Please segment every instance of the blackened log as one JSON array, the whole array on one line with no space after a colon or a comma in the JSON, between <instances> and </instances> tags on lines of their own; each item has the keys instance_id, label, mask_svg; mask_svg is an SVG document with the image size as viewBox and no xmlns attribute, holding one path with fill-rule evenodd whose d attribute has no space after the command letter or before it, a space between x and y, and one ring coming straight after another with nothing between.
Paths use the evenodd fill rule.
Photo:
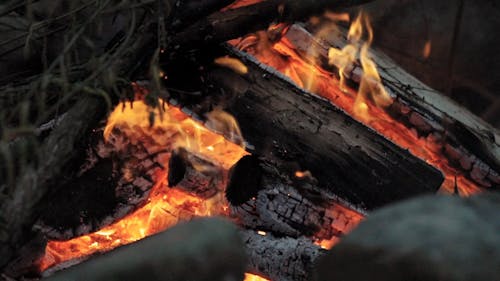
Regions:
<instances>
[{"instance_id":1,"label":"blackened log","mask_svg":"<svg viewBox=\"0 0 500 281\"><path fill-rule=\"evenodd\" d=\"M0 240L0 269L4 266L15 253L32 235L31 228L39 215L37 207L43 198L57 187L57 182L62 180L67 168L72 166L73 162L80 156L80 152L75 149L104 116L106 112L106 102L96 96L88 95L77 100L67 113L65 117L44 141L40 148L38 158L44 160L37 166L27 167L24 174L16 181L14 187L8 187L0 186L3 191L8 188L12 191L8 198L4 199L0 207L0 221L2 225ZM136 69L138 62L151 47L154 43L154 37L146 31L153 22L149 22L136 30L130 39L131 43L124 52L124 59L115 64L116 73L121 77L131 77ZM111 96L112 100L117 101L117 97ZM96 77L96 85L101 85Z\"/></svg>"},{"instance_id":2,"label":"blackened log","mask_svg":"<svg viewBox=\"0 0 500 281\"><path fill-rule=\"evenodd\" d=\"M70 27L76 30L82 27L88 27L81 39L71 48L72 52L71 58L73 66L86 64L93 57L103 55L113 48L115 43L124 40L130 28L131 14L135 13L139 22L151 15L151 10L159 12L156 18L165 20L157 30L161 32L171 32L173 28L189 25L229 4L235 1L229 0L211 0L207 1L187 0L168 0L160 1L150 0L124 1L117 3L111 1L104 7L97 7L94 0L82 0L77 2L67 3L59 1L41 0L29 1L15 0L5 4L0 4L0 31L3 35L0 47L0 83L5 84L43 72L44 63L49 64L61 54L66 47L67 33ZM31 11L33 18L24 14L25 10ZM20 13L15 12L6 16L6 14L20 9ZM90 17L94 17L93 22L86 22ZM4 97L0 92L0 101ZM147 30L152 33L157 31Z\"/></svg>"},{"instance_id":3,"label":"blackened log","mask_svg":"<svg viewBox=\"0 0 500 281\"><path fill-rule=\"evenodd\" d=\"M178 225L162 233L144 239L135 243L125 246L56 274L46 279L54 281L59 280L96 280L173 280L243 280L246 258L243 244L234 225L220 219L199 219L190 222Z\"/></svg>"},{"instance_id":4,"label":"blackened log","mask_svg":"<svg viewBox=\"0 0 500 281\"><path fill-rule=\"evenodd\" d=\"M257 157L250 155L242 157L231 169L228 184L225 193L228 200L233 206L238 206L257 196L258 191L262 189L261 184L263 171L260 166L260 162Z\"/></svg>"},{"instance_id":5,"label":"blackened log","mask_svg":"<svg viewBox=\"0 0 500 281\"><path fill-rule=\"evenodd\" d=\"M222 191L225 185L224 173L223 169L208 161L190 152L183 148L177 148L172 154L169 160L168 179L168 186L182 189L196 196L206 199L210 198Z\"/></svg>"},{"instance_id":6,"label":"blackened log","mask_svg":"<svg viewBox=\"0 0 500 281\"><path fill-rule=\"evenodd\" d=\"M208 75L208 83L212 84L215 90L221 90L225 99L222 106L238 120L245 138L255 149L255 153L262 155L271 155L282 160L298 163L302 170L309 170L318 181L318 186L331 192L362 209L372 209L388 203L429 192L436 192L443 180L442 174L437 170L354 119L328 101L306 92L298 88L286 78L271 68L261 64L248 55L233 50L233 55L238 57L247 65L249 72L243 77L226 69L213 69Z\"/></svg>"},{"instance_id":7,"label":"blackened log","mask_svg":"<svg viewBox=\"0 0 500 281\"><path fill-rule=\"evenodd\" d=\"M247 271L267 277L274 281L291 281L310 280L312 267L314 262L323 252L321 248L305 238L300 238L296 239L288 237L276 237L268 233L264 235L260 234L253 230L240 231L240 233L246 246L246 250L249 260Z\"/></svg>"},{"instance_id":8,"label":"blackened log","mask_svg":"<svg viewBox=\"0 0 500 281\"><path fill-rule=\"evenodd\" d=\"M364 4L373 0L339 0L335 1L327 0L309 0L305 1L289 0L268 0L259 3L231 10L223 11L212 14L180 32L174 35L171 46L175 48L182 47L198 47L208 42L212 42L221 43L261 29L265 29L273 22L292 22L304 19L313 15L324 12L327 9L336 9L354 6Z\"/></svg>"},{"instance_id":9,"label":"blackened log","mask_svg":"<svg viewBox=\"0 0 500 281\"><path fill-rule=\"evenodd\" d=\"M36 226L49 240L66 240L96 231L122 218L145 203L154 184L155 171L162 168L160 159L164 159L171 154L165 151L150 154L141 143L132 144L129 138L120 129L116 128L111 131L107 142L103 138L102 130L96 130L92 135L99 139L96 146L88 149L87 160L82 166L77 176L62 186L58 187L45 198L40 217Z\"/></svg>"},{"instance_id":10,"label":"blackened log","mask_svg":"<svg viewBox=\"0 0 500 281\"><path fill-rule=\"evenodd\" d=\"M0 219L3 223L3 227L8 230L7 235L0 236L0 267L4 265L12 256L16 249L20 247L29 236L29 228L39 214L36 207L40 201L49 191L57 178L61 177L65 167L68 166L78 153L74 149L75 145L86 136L87 132L94 126L105 113L105 109L101 100L95 97L91 97L79 100L75 105L72 110L67 113L66 117L47 139L45 143L40 150L41 157L44 161L36 168L28 169L22 177L17 182L11 198L4 200L0 208Z\"/></svg>"},{"instance_id":11,"label":"blackened log","mask_svg":"<svg viewBox=\"0 0 500 281\"><path fill-rule=\"evenodd\" d=\"M451 165L460 170L479 186L500 189L500 132L444 95L433 90L405 71L384 54L376 49L370 51L373 59L377 64L384 85L395 98L393 103L387 110L395 119L416 130L420 136L427 137L428 141L436 145L436 150L441 150L443 157L448 159ZM344 31L329 33L326 37L316 38L304 28L298 25L292 25L285 34L286 38L298 52L306 57L316 56L320 61L328 61L328 47L343 48L347 43ZM356 84L360 82L362 71L360 63L356 62L343 74L349 79ZM313 53L309 52L311 48L317 51Z\"/></svg>"},{"instance_id":12,"label":"blackened log","mask_svg":"<svg viewBox=\"0 0 500 281\"><path fill-rule=\"evenodd\" d=\"M328 240L340 236L354 227L363 219L364 214L327 193L315 186L316 180L312 177L292 174L288 174L271 163L263 161L255 161L252 168L244 157L234 165L233 170L243 170L252 171L259 170L260 176L250 186L244 183L250 178L254 176L250 173L246 175L242 173L231 173L230 182L226 190L226 196L230 204L231 215L236 218L238 223L247 228L269 231L277 235L295 237L306 236L318 240ZM255 191L255 195L247 192L249 188Z\"/></svg>"}]
</instances>

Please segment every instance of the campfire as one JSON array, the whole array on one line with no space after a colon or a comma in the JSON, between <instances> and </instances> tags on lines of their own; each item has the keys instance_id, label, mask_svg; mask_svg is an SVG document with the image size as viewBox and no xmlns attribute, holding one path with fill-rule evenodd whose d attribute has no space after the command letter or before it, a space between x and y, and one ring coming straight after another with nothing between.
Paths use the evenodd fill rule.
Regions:
<instances>
[{"instance_id":1,"label":"campfire","mask_svg":"<svg viewBox=\"0 0 500 281\"><path fill-rule=\"evenodd\" d=\"M76 64L68 79L95 83L95 89L83 84L72 90L61 81L66 66L65 56L57 57L49 68L54 73L35 82L31 76L8 87L28 86L49 95L62 91L87 92L88 97L61 102L62 115L56 110L43 116L51 121L37 124L36 134L42 145L38 154L44 161L24 170L8 165L0 166L1 173L11 180L0 181L1 193L13 192L2 207L1 222L8 226L0 264L6 278L57 278L102 257L119 258L120 251L147 237L151 243L183 224L201 217L222 217L236 225L245 250L245 280L312 280L315 262L376 209L423 194L438 193L465 197L500 187L498 148L492 127L418 81L372 45L375 34L368 13L349 14L341 9L371 1L193 1L138 3L126 15L132 30L113 39L105 49L122 57L109 66L128 79L113 77L114 73L82 76L86 66ZM20 130L9 138L13 148L24 136ZM148 19L151 5L163 11ZM17 116L11 124L25 124ZM422 52L429 57L430 42ZM13 206L31 199L18 210ZM12 209L13 216L2 215ZM12 158L1 155L6 163Z\"/></svg>"}]
</instances>

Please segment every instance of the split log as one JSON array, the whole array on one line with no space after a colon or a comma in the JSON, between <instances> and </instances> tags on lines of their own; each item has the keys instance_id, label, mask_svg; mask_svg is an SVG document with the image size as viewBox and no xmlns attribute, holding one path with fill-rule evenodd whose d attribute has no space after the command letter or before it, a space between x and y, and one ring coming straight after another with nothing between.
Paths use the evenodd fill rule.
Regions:
<instances>
[{"instance_id":1,"label":"split log","mask_svg":"<svg viewBox=\"0 0 500 281\"><path fill-rule=\"evenodd\" d=\"M168 179L168 183L169 187L173 187L180 188L198 197L206 199L211 198L223 190L225 184L224 175L224 171L219 167L200 157L189 152L183 148L179 148L173 152L169 160Z\"/></svg>"},{"instance_id":2,"label":"split log","mask_svg":"<svg viewBox=\"0 0 500 281\"><path fill-rule=\"evenodd\" d=\"M416 130L420 136L426 137L430 142L439 146L435 150L441 150L444 157L448 159L450 164L467 175L470 180L483 187L500 188L500 132L444 95L439 93L422 83L395 64L391 59L381 52L375 49L370 52L378 67L384 85L392 96L395 97L393 104L388 108L387 112L407 126ZM309 59L313 56L324 62L328 61L328 51L329 47L343 48L347 43L345 36L346 32L332 32L326 37L316 38L304 28L295 24L290 27L285 35L286 38L298 52ZM355 84L359 84L363 72L360 63L356 62L343 74ZM311 53L312 48L315 52Z\"/></svg>"},{"instance_id":3,"label":"split log","mask_svg":"<svg viewBox=\"0 0 500 281\"><path fill-rule=\"evenodd\" d=\"M255 31L265 29L273 22L292 22L304 19L313 15L321 13L328 9L336 9L356 6L370 2L373 0L339 0L335 1L327 0L310 0L306 1L286 0L268 0L259 3L231 10L223 11L215 13L174 35L171 46L175 49L201 46L209 42L214 42L219 43L242 36Z\"/></svg>"},{"instance_id":4,"label":"split log","mask_svg":"<svg viewBox=\"0 0 500 281\"><path fill-rule=\"evenodd\" d=\"M315 261L324 251L318 246L313 244L309 239L303 238L296 239L288 237L276 237L271 234L262 235L252 230L240 231L240 233L246 246L246 250L249 260L247 271L267 277L274 281L291 281L310 280L312 268Z\"/></svg>"},{"instance_id":5,"label":"split log","mask_svg":"<svg viewBox=\"0 0 500 281\"><path fill-rule=\"evenodd\" d=\"M159 169L164 169L161 163L170 156L170 152L162 151L150 154L141 143L133 144L121 130L116 128L111 132L107 142L103 141L102 130L97 130L92 134L100 140L95 147L87 149L92 152L87 155L87 161L80 169L79 175L67 183L63 183L66 188L58 187L43 200L47 202L42 209L41 216L35 227L45 234L48 239L57 240L66 240L96 231L122 218L145 203L154 184L155 172Z\"/></svg>"},{"instance_id":6,"label":"split log","mask_svg":"<svg viewBox=\"0 0 500 281\"><path fill-rule=\"evenodd\" d=\"M352 118L328 101L312 95L298 88L285 77L272 69L259 63L252 57L233 50L231 54L242 60L248 66L248 74L243 77L227 69L212 69L207 75L208 84L213 85L214 91L220 90L224 101L215 101L238 120L245 138L255 148L254 152L261 155L269 155L283 161L296 162L302 170L309 170L318 180L318 186L335 194L362 209L372 209L391 202L428 192L436 192L443 180L442 174L438 171Z\"/></svg>"},{"instance_id":7,"label":"split log","mask_svg":"<svg viewBox=\"0 0 500 281\"><path fill-rule=\"evenodd\" d=\"M61 280L112 280L116 279L129 280L243 280L246 258L243 244L233 224L219 219L199 219L190 222L178 225L162 233L144 239L130 245L125 246L56 274L46 279L54 281Z\"/></svg>"},{"instance_id":8,"label":"split log","mask_svg":"<svg viewBox=\"0 0 500 281\"><path fill-rule=\"evenodd\" d=\"M346 205L315 186L316 180L310 176L287 175L286 172L281 172L270 163L256 160L254 156L245 156L234 165L226 192L226 196L231 205L231 215L237 218L237 222L247 228L269 231L277 235L295 237L306 236L318 240L329 240L335 237L339 237L344 233L355 227L364 217L362 213L357 211L351 206ZM247 171L259 171L255 173L239 173L238 171L243 169ZM248 189L257 191L248 194Z\"/></svg>"}]
</instances>

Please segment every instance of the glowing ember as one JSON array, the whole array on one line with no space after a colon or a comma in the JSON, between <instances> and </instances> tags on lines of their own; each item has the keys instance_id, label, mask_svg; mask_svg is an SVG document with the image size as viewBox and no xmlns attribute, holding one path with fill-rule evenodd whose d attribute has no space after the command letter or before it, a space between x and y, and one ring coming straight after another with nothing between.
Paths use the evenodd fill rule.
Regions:
<instances>
[{"instance_id":1,"label":"glowing ember","mask_svg":"<svg viewBox=\"0 0 500 281\"><path fill-rule=\"evenodd\" d=\"M156 168L154 178L155 184L145 205L124 218L96 232L66 241L48 241L45 254L40 264L41 271L65 261L88 256L96 253L108 251L122 245L128 244L173 226L181 221L189 220L196 216L228 215L228 205L222 192L207 200L188 194L181 190L173 188L168 188L167 177L168 172L166 168ZM154 110L150 108L141 101L136 101L129 104L121 104L110 114L104 133L105 140L113 139L113 130L118 129L129 138L132 143L137 143L146 138L159 138L156 142L162 144L164 149L171 151L178 147L182 147L200 155L224 168L228 169L242 157L247 154L243 147L227 140L223 136L208 130L176 108L165 105L158 109ZM216 110L207 115L207 125L238 143L242 143L242 137L236 122L232 116L220 110ZM332 205L332 211L338 214L337 219L333 221L331 227L345 233L357 225L364 218L361 214L338 205ZM338 239L334 237L330 240L319 240L315 243L326 249L331 248ZM257 275L245 274L246 280L268 280ZM296 177L313 177L309 171L297 171ZM168 157L162 160L162 166L167 167ZM266 231L258 231L258 235L267 235Z\"/></svg>"},{"instance_id":2,"label":"glowing ember","mask_svg":"<svg viewBox=\"0 0 500 281\"><path fill-rule=\"evenodd\" d=\"M246 272L244 281L270 281L270 280L257 275L252 274L248 273L247 274Z\"/></svg>"},{"instance_id":3,"label":"glowing ember","mask_svg":"<svg viewBox=\"0 0 500 281\"><path fill-rule=\"evenodd\" d=\"M428 42L427 40L422 51L422 55L424 59L428 59L431 53L432 49L432 43L429 39Z\"/></svg>"},{"instance_id":4,"label":"glowing ember","mask_svg":"<svg viewBox=\"0 0 500 281\"><path fill-rule=\"evenodd\" d=\"M264 31L241 39L236 39L229 42L238 48L251 54L263 63L269 65L288 77L298 86L328 99L333 103L403 148L407 149L414 155L426 161L443 172L445 179L441 188L442 192L452 193L456 184L462 196L467 196L480 191L479 187L468 179L458 170L450 165L440 146L433 141L431 136L426 138L420 137L409 128L391 117L383 108L392 103L382 84L376 66L370 56L368 48L373 36L368 20L362 16L358 16L349 30L349 37L352 42L341 50L333 48L329 50L330 62L338 67L340 80L332 74L319 66L314 55L318 52L312 48L308 52L309 56L305 57L298 54L293 44L284 35L278 42L270 42ZM344 86L344 70L349 70L355 60L358 52L363 69L363 74L360 86L359 93L348 87ZM367 43L362 43L363 25L369 34ZM330 26L319 30L320 34L337 29ZM286 27L282 33L287 32Z\"/></svg>"},{"instance_id":5,"label":"glowing ember","mask_svg":"<svg viewBox=\"0 0 500 281\"><path fill-rule=\"evenodd\" d=\"M251 5L256 4L263 1L264 0L238 0L223 9L222 10L222 11L227 10L235 9L240 8L242 7Z\"/></svg>"},{"instance_id":6,"label":"glowing ember","mask_svg":"<svg viewBox=\"0 0 500 281\"><path fill-rule=\"evenodd\" d=\"M227 214L227 204L222 193L208 200L203 200L186 193L180 190L167 187L167 170L158 168L155 172L155 185L146 204L142 207L123 219L97 232L79 237L66 241L50 241L46 248L46 253L40 265L41 271L64 261L90 255L97 252L108 251L119 246L133 242L172 226L183 220L188 220L196 216L202 216L223 215ZM227 170L243 156L247 154L243 147L228 141L221 135L213 133L174 107L165 106L159 109L153 110L140 101L136 101L131 104L121 104L113 111L108 120L104 133L106 139L110 137L114 128L118 128L129 137L132 142L137 142L146 137L159 137L152 132L162 131L162 138L157 143L163 143L168 150L180 146L204 156ZM221 131L236 138L241 136L234 120L219 110L207 118L214 124L218 124ZM161 163L164 167L168 167L168 159L164 159L165 163ZM150 126L151 116L155 119L153 126Z\"/></svg>"},{"instance_id":7,"label":"glowing ember","mask_svg":"<svg viewBox=\"0 0 500 281\"><path fill-rule=\"evenodd\" d=\"M264 31L239 40L231 40L232 43L254 55L262 62L273 67L290 78L300 87L329 99L338 106L367 124L402 147L408 148L412 153L438 168L445 174L446 179L442 190L453 191L456 182L462 194L467 195L479 191L478 187L467 179L458 171L449 165L441 150L432 140L419 137L401 123L393 119L382 109L392 102L385 91L375 65L369 54L369 46L373 37L373 33L367 19L359 15L353 23L349 32L350 43L342 49L329 49L329 62L338 67L340 80L327 71L318 66L312 56L305 59L297 54L292 44L284 37L277 42L271 42ZM163 149L170 151L178 147L182 147L207 159L227 170L245 154L241 133L234 119L226 113L217 110L208 115L207 126L222 134L218 134L208 130L175 107L164 105L154 110L148 107L142 101L136 101L130 104L120 104L109 117L104 133L106 140L113 136L113 129L120 129L134 144L146 137L158 138L156 142L164 145ZM155 184L145 205L123 219L94 233L66 241L49 241L40 268L44 270L61 262L109 250L138 240L172 226L183 220L188 220L196 216L227 215L228 206L223 195L219 194L208 200L204 200L177 189L167 188L167 170L158 168L155 172ZM344 216L334 221L332 227L345 233L357 225L364 217L360 214L340 206L334 206L336 211ZM358 93L346 86L344 74L359 57L363 69L363 73ZM240 62L227 58L221 58L216 62L244 74L246 68ZM339 239L335 237L329 240L315 241L317 245L327 249L331 248ZM251 274L245 274L245 281L263 281L267 279ZM294 174L297 178L312 177L308 171L298 171ZM345 15L330 14L330 17L348 20ZM286 32L286 26L276 25L275 30ZM369 35L366 43L361 40L365 31ZM246 4L252 4L258 0L241 1ZM163 166L168 168L168 159L163 159ZM266 235L265 231L259 231L259 235ZM225 139L222 135L228 137L232 142ZM311 50L311 55L317 50Z\"/></svg>"}]
</instances>

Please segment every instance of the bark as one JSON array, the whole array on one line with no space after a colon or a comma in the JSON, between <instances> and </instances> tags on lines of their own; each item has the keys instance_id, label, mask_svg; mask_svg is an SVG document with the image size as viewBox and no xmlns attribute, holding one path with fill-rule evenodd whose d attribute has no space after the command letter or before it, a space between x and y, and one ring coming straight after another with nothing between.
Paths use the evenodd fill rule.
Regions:
<instances>
[{"instance_id":1,"label":"bark","mask_svg":"<svg viewBox=\"0 0 500 281\"><path fill-rule=\"evenodd\" d=\"M322 13L327 9L336 9L360 5L373 1L371 0L339 0L335 1L327 0L309 0L305 1L289 0L268 0L256 4L235 9L215 13L203 19L174 35L171 46L176 49L180 46L185 47L198 47L209 42L213 42L220 43L259 30L266 29L273 22L292 22L304 19L316 14Z\"/></svg>"},{"instance_id":2,"label":"bark","mask_svg":"<svg viewBox=\"0 0 500 281\"><path fill-rule=\"evenodd\" d=\"M225 183L225 174L223 169L198 156L193 154L182 148L181 148L174 151L169 161L168 178L169 187L180 188L196 196L206 199L211 198L223 190Z\"/></svg>"},{"instance_id":3,"label":"bark","mask_svg":"<svg viewBox=\"0 0 500 281\"><path fill-rule=\"evenodd\" d=\"M160 163L170 156L170 152L158 151L150 154L142 143L132 144L126 135L116 127L111 133L107 142L103 141L102 130L98 130L92 134L100 139L95 147L86 150L93 152L86 154L87 161L83 164L75 178L55 189L56 191L49 194L42 207L41 216L36 225L50 240L66 240L96 231L122 218L145 203L154 184L155 172L164 168Z\"/></svg>"},{"instance_id":4,"label":"bark","mask_svg":"<svg viewBox=\"0 0 500 281\"><path fill-rule=\"evenodd\" d=\"M440 145L438 149L444 151L443 156L447 158L452 165L462 171L477 184L484 187L500 188L500 132L444 95L435 91L419 81L397 65L389 58L378 50L371 51L374 60L377 64L383 83L395 98L394 102L388 111L395 119L416 130L422 136L427 137L429 141ZM305 29L297 25L293 25L285 36L298 52L309 56L315 55L322 61L328 61L328 48L332 46L341 48L347 44L342 33L333 33L321 40L316 39ZM356 62L345 75L353 82L357 84L361 80L362 70L360 64ZM314 55L307 51L312 47L317 50Z\"/></svg>"},{"instance_id":5,"label":"bark","mask_svg":"<svg viewBox=\"0 0 500 281\"><path fill-rule=\"evenodd\" d=\"M45 160L37 167L32 167L27 169L24 174L17 182L11 198L4 200L0 210L0 220L5 222L6 235L2 235L0 243L0 266L3 266L11 258L13 253L28 239L30 227L38 215L36 207L40 201L48 192L57 179L64 173L66 165L67 167L78 153L74 148L77 143L84 138L93 125L101 118L105 111L102 105L102 101L95 97L90 97L85 99L81 99L66 116L66 117L47 139L40 150L41 159ZM89 112L93 113L89 117Z\"/></svg>"},{"instance_id":6,"label":"bark","mask_svg":"<svg viewBox=\"0 0 500 281\"><path fill-rule=\"evenodd\" d=\"M181 1L179 8L176 10L176 14L173 18L171 25L171 27L177 30L195 22L198 19L217 11L234 2L234 0L207 0L203 1L191 0Z\"/></svg>"},{"instance_id":7,"label":"bark","mask_svg":"<svg viewBox=\"0 0 500 281\"><path fill-rule=\"evenodd\" d=\"M244 204L233 201L236 194L238 201L248 188L246 184L248 178L255 178L256 174L244 176L238 173L232 173L226 193L227 197L231 205L231 215L238 219L238 223L247 228L269 231L276 235L295 237L305 236L320 240L328 240L340 236L354 227L364 218L363 214L326 193L316 186L316 180L310 176L297 177L296 175L287 175L279 172L277 168L272 163L261 161L256 161L257 168L253 166L252 170L258 170L260 175L253 184L257 191L255 195L249 193ZM243 165L248 170L247 158L254 156L245 156L236 164L233 170L241 169Z\"/></svg>"},{"instance_id":8,"label":"bark","mask_svg":"<svg viewBox=\"0 0 500 281\"><path fill-rule=\"evenodd\" d=\"M101 3L94 0L84 0L67 3L60 1L43 0L29 1L14 0L0 6L0 31L4 34L0 43L0 81L4 84L30 76L39 74L48 65L62 53L66 52L65 62L71 61L71 66L87 64L92 58L101 56L113 48L113 44L124 39L130 27L133 12L138 22L147 18L156 17L159 21L163 21L156 30L147 30L152 33L167 33L193 23L198 20L218 10L233 1L229 0L218 0L202 1L190 0L186 1L168 0L161 1L151 0L141 0L117 4L114 0L101 8ZM80 27L85 29L70 50L65 50L68 42ZM33 19L22 13L10 13L16 9L21 11L30 10L33 14ZM162 45L168 44L163 38L159 38ZM153 9L159 13L151 15ZM3 96L0 92L0 102Z\"/></svg>"},{"instance_id":9,"label":"bark","mask_svg":"<svg viewBox=\"0 0 500 281\"><path fill-rule=\"evenodd\" d=\"M164 232L123 247L56 274L46 280L56 281L61 280L160 280L243 280L245 261L244 245L234 226L220 219L199 219L191 222L179 225Z\"/></svg>"},{"instance_id":10,"label":"bark","mask_svg":"<svg viewBox=\"0 0 500 281\"><path fill-rule=\"evenodd\" d=\"M84 98L80 98L68 111L65 117L46 139L39 149L39 159L43 159L38 166L27 167L23 175L16 181L9 198L5 199L0 207L0 219L5 230L0 237L0 268L4 266L18 249L29 239L31 227L39 215L36 207L47 194L55 189L56 183L63 177L66 170L80 154L76 148L95 126L104 116L106 112L106 102L95 96L88 95ZM116 73L121 77L131 77L140 59L154 43L152 36L143 29L138 29L131 38L131 43L123 56L127 58L116 63ZM141 27L147 29L149 25Z\"/></svg>"},{"instance_id":11,"label":"bark","mask_svg":"<svg viewBox=\"0 0 500 281\"><path fill-rule=\"evenodd\" d=\"M246 230L240 232L246 247L247 256L249 257L249 263L247 269L249 272L265 276L274 281L289 281L310 280L312 268L314 261L324 252L319 246L315 245L309 240L305 238L300 238L296 239L288 237L276 237L271 234L261 235L254 231L250 230Z\"/></svg>"},{"instance_id":12,"label":"bark","mask_svg":"<svg viewBox=\"0 0 500 281\"><path fill-rule=\"evenodd\" d=\"M318 186L335 194L362 209L372 209L399 200L427 192L436 192L444 178L440 172L360 123L327 101L312 95L298 88L280 74L265 65L261 65L250 56L235 51L231 54L241 59L248 66L248 74L243 77L227 69L214 69L208 73L208 82L216 90L222 91L223 101L216 101L234 116L239 123L244 137L253 147L254 154L271 155L282 162L293 162L302 170L309 170L318 181Z\"/></svg>"}]
</instances>

